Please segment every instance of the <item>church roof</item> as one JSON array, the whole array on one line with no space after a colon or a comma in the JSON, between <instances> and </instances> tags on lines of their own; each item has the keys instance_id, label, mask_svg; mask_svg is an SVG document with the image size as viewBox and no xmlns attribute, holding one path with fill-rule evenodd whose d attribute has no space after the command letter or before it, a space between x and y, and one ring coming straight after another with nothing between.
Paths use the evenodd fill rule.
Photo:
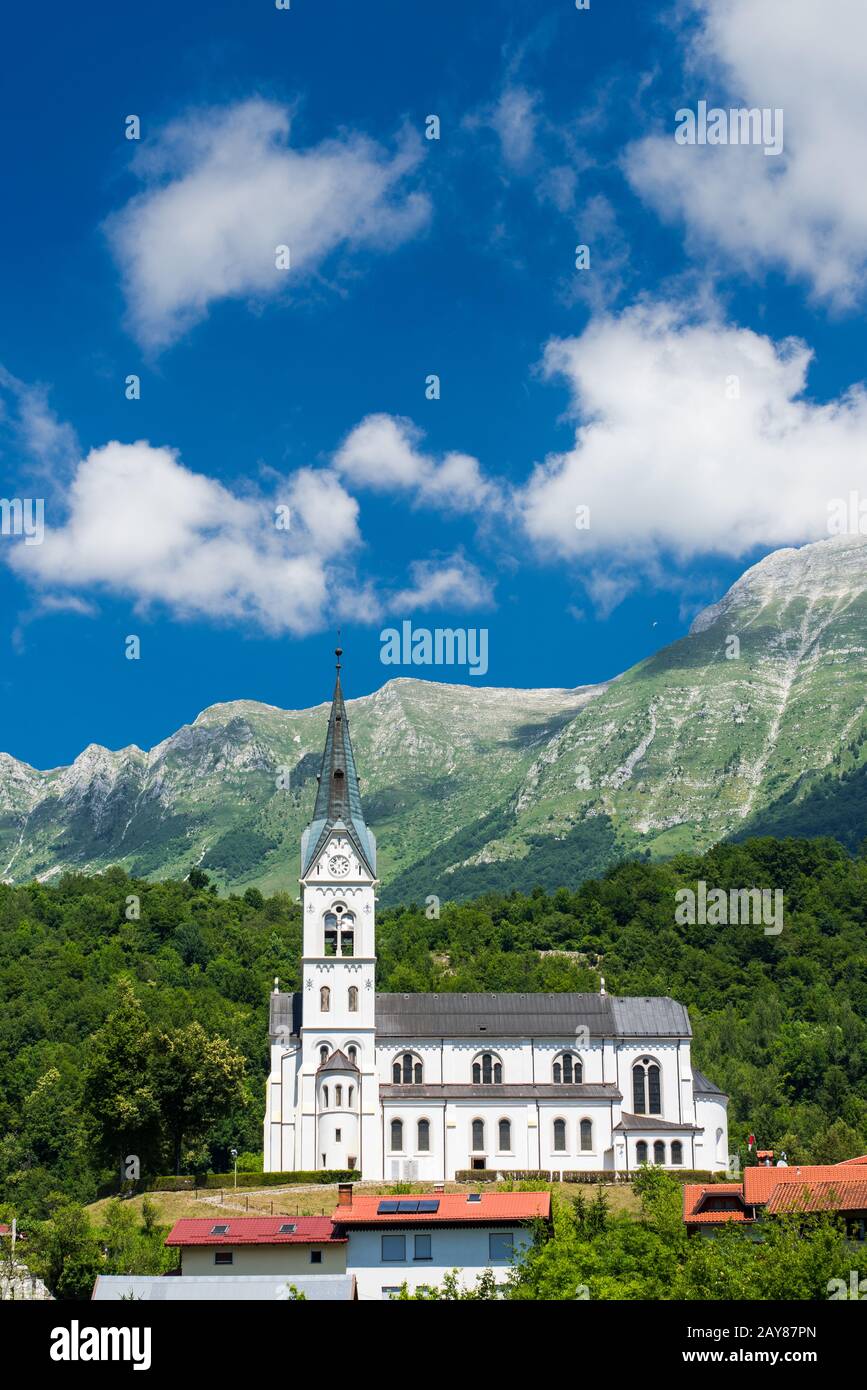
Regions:
<instances>
[{"instance_id":1,"label":"church roof","mask_svg":"<svg viewBox=\"0 0 867 1390\"><path fill-rule=\"evenodd\" d=\"M687 1007L669 998L619 998L611 995L567 993L448 993L376 994L375 1021L378 1038L398 1040L429 1037L478 1038L482 1043L487 1039L522 1037L567 1039L576 1037L580 1027L587 1027L590 1038L659 1039L692 1037ZM271 1036L299 1037L302 1021L302 994L277 993L270 994L270 1031ZM702 1089L712 1084L702 1078Z\"/></svg>"},{"instance_id":2,"label":"church roof","mask_svg":"<svg viewBox=\"0 0 867 1390\"><path fill-rule=\"evenodd\" d=\"M510 1084L466 1084L460 1083L380 1084L379 1091L381 1100L435 1100L488 1099L492 1100L548 1099L564 1102L571 1100L597 1100L620 1101L623 1097L615 1083L580 1083L576 1084L530 1083Z\"/></svg>"},{"instance_id":3,"label":"church roof","mask_svg":"<svg viewBox=\"0 0 867 1390\"><path fill-rule=\"evenodd\" d=\"M726 1096L724 1092L711 1081L701 1072L697 1068L693 1067L693 1094L715 1095Z\"/></svg>"},{"instance_id":4,"label":"church roof","mask_svg":"<svg viewBox=\"0 0 867 1390\"><path fill-rule=\"evenodd\" d=\"M613 1127L615 1132L669 1131L684 1132L701 1132L701 1127L691 1123L676 1122L664 1120L657 1116L639 1115L622 1112L621 1121Z\"/></svg>"},{"instance_id":5,"label":"church roof","mask_svg":"<svg viewBox=\"0 0 867 1390\"><path fill-rule=\"evenodd\" d=\"M358 1066L340 1049L336 1049L317 1069L319 1073L334 1071L345 1072L358 1072Z\"/></svg>"},{"instance_id":6,"label":"church roof","mask_svg":"<svg viewBox=\"0 0 867 1390\"><path fill-rule=\"evenodd\" d=\"M375 875L375 841L364 820L359 784L340 679L340 662L341 648L337 648L337 672L313 816L302 837L302 877L306 874L326 843L331 830L337 828L345 832L366 868Z\"/></svg>"},{"instance_id":7,"label":"church roof","mask_svg":"<svg viewBox=\"0 0 867 1390\"><path fill-rule=\"evenodd\" d=\"M560 1038L575 1037L582 1026L587 1028L590 1038L690 1038L691 1030L686 1007L670 998L620 998L608 995L571 993L443 993L381 994L376 995L376 1027L379 1038L450 1037L552 1037Z\"/></svg>"}]
</instances>

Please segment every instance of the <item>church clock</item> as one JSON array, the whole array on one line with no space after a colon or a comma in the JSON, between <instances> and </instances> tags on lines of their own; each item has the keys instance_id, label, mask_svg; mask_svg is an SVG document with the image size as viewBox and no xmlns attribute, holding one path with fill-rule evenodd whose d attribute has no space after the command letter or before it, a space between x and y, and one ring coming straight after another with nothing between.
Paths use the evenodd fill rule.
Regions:
<instances>
[{"instance_id":1,"label":"church clock","mask_svg":"<svg viewBox=\"0 0 867 1390\"><path fill-rule=\"evenodd\" d=\"M337 854L330 857L328 863L329 872L336 877L343 877L349 872L350 862L346 856L341 854Z\"/></svg>"}]
</instances>

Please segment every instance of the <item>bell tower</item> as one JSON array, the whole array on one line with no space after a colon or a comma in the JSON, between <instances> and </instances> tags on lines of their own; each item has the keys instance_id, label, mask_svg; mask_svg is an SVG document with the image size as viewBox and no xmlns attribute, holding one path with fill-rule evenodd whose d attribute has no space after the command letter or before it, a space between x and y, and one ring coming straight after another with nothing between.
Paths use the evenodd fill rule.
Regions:
<instances>
[{"instance_id":1,"label":"bell tower","mask_svg":"<svg viewBox=\"0 0 867 1390\"><path fill-rule=\"evenodd\" d=\"M313 816L302 837L300 879L303 926L301 1026L303 1120L301 1167L311 1169L361 1167L365 1148L375 1144L375 1115L378 1098L375 1051L375 926L376 838L365 822L340 678L342 650L338 646L335 684Z\"/></svg>"}]
</instances>

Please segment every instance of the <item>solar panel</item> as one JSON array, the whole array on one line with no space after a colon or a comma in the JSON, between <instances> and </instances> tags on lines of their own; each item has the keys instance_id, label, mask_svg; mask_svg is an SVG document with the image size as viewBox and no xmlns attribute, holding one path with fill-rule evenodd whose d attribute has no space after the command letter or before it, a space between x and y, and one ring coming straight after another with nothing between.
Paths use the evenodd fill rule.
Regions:
<instances>
[{"instance_id":1,"label":"solar panel","mask_svg":"<svg viewBox=\"0 0 867 1390\"><path fill-rule=\"evenodd\" d=\"M439 1200L421 1200L418 1204L418 1213L434 1213L438 1212L439 1204Z\"/></svg>"},{"instance_id":2,"label":"solar panel","mask_svg":"<svg viewBox=\"0 0 867 1390\"><path fill-rule=\"evenodd\" d=\"M386 1200L379 1203L377 1209L377 1214L393 1214L397 1212L399 1207L399 1202Z\"/></svg>"},{"instance_id":3,"label":"solar panel","mask_svg":"<svg viewBox=\"0 0 867 1390\"><path fill-rule=\"evenodd\" d=\"M401 1200L398 1203L397 1211L401 1213L416 1213L419 1208L419 1204L418 1200Z\"/></svg>"}]
</instances>

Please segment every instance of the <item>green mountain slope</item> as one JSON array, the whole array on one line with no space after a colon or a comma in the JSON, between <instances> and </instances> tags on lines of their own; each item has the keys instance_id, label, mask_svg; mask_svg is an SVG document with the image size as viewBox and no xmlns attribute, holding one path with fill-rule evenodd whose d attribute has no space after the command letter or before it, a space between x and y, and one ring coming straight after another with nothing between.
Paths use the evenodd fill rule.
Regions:
<instances>
[{"instance_id":1,"label":"green mountain slope","mask_svg":"<svg viewBox=\"0 0 867 1390\"><path fill-rule=\"evenodd\" d=\"M867 745L867 541L844 537L774 553L748 571L720 601L697 618L689 634L609 683L575 690L500 690L398 678L348 706L366 813L378 836L384 900L463 897L493 888L577 883L622 856L663 857L747 833L832 834L853 845L863 840L863 770ZM148 753L134 746L115 752L91 744L70 767L41 772L0 753L0 876L14 882L118 864L143 877L179 876L199 862L222 888L296 889L300 833L311 812L328 706L293 712L242 700L212 707Z\"/></svg>"}]
</instances>

